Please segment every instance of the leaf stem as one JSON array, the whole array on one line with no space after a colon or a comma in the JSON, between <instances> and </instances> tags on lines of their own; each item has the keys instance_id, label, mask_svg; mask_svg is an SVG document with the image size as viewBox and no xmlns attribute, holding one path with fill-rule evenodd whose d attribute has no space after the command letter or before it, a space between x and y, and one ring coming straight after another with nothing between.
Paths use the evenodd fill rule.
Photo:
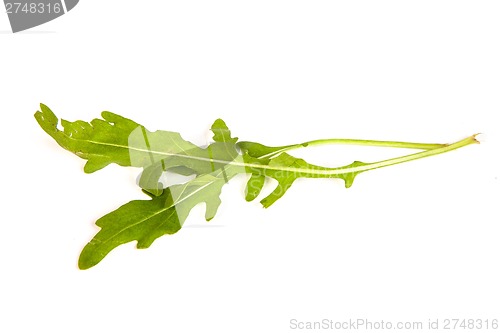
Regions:
<instances>
[{"instance_id":1,"label":"leaf stem","mask_svg":"<svg viewBox=\"0 0 500 333\"><path fill-rule=\"evenodd\" d=\"M427 150L439 148L446 146L446 144L419 143L411 142L389 141L370 140L348 139L322 139L318 140L314 140L306 142L296 146L306 147L309 146L320 145L333 144L354 145L373 146L386 147L401 148L420 149Z\"/></svg>"},{"instance_id":2,"label":"leaf stem","mask_svg":"<svg viewBox=\"0 0 500 333\"><path fill-rule=\"evenodd\" d=\"M441 154L450 151L472 144L477 144L481 143L476 139L477 134L473 135L455 143L446 145L442 147L421 152L390 159L385 160L368 164L368 165L356 167L351 169L350 172L360 172L379 168L402 163L431 156Z\"/></svg>"},{"instance_id":3,"label":"leaf stem","mask_svg":"<svg viewBox=\"0 0 500 333\"><path fill-rule=\"evenodd\" d=\"M439 148L447 146L447 144L427 143L404 142L398 141L363 140L359 139L346 139L333 138L329 139L323 139L307 141L302 143L279 147L279 149L259 157L262 158L271 158L277 156L283 152L312 146L329 145L349 145L372 146L384 147L399 148L418 149L427 150Z\"/></svg>"},{"instance_id":4,"label":"leaf stem","mask_svg":"<svg viewBox=\"0 0 500 333\"><path fill-rule=\"evenodd\" d=\"M298 174L302 177L315 178L333 178L348 174L356 174L361 172L389 166L427 157L440 154L469 145L479 143L475 138L477 134L476 134L460 141L450 144L441 145L437 148L426 150L421 152L371 163L362 163L362 165L351 165L342 167L330 168L315 166L311 169L305 169L298 167L288 167L269 165L263 165L252 163L239 163L234 161L229 163L230 164L261 170L265 172L267 170L276 170L274 171L284 170L290 172L294 172Z\"/></svg>"}]
</instances>

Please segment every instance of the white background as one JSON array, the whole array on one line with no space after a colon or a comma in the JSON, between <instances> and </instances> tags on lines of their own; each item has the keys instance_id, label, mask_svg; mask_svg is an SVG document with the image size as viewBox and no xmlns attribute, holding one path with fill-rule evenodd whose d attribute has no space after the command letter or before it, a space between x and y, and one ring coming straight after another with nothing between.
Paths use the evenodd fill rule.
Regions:
<instances>
[{"instance_id":1,"label":"white background","mask_svg":"<svg viewBox=\"0 0 500 333\"><path fill-rule=\"evenodd\" d=\"M0 332L291 332L289 320L316 321L326 318L337 321L364 318L374 321L422 321L451 318L500 319L500 246L498 113L500 109L500 2L494 1L148 1L82 1L65 16L21 34L10 34L7 16L0 13L0 81L2 205L0 227ZM78 253L98 230L93 221L129 200L144 198L134 183L139 170L111 166L91 175L82 173L84 161L62 149L36 125L33 115L42 101L59 116L69 120L90 120L106 109L129 117L149 128L177 131L198 144L207 143L211 122L221 116L237 137L275 146L319 138L339 137L426 142L452 142L481 131L483 143L441 155L360 175L349 190L339 180L299 180L283 198L267 210L243 200L244 178L235 179L223 189L222 206L213 222L204 223L202 206L195 209L179 234L159 238L148 250L136 250L133 242L116 249L97 266L84 272L77 269ZM357 160L372 161L407 152L378 148L324 147L296 154L318 164L341 165Z\"/></svg>"}]
</instances>

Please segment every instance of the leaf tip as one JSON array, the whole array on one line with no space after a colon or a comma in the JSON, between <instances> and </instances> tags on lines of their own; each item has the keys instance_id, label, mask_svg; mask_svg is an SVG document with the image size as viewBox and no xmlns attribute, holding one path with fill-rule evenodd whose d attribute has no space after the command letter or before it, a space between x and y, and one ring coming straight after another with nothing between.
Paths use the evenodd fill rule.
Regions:
<instances>
[{"instance_id":1,"label":"leaf tip","mask_svg":"<svg viewBox=\"0 0 500 333\"><path fill-rule=\"evenodd\" d=\"M270 207L274 202L275 201L269 200L267 197L263 199L259 202L262 204L263 208L267 208L266 209Z\"/></svg>"},{"instance_id":2,"label":"leaf tip","mask_svg":"<svg viewBox=\"0 0 500 333\"><path fill-rule=\"evenodd\" d=\"M223 119L219 118L214 121L213 126L218 127L227 127L225 121Z\"/></svg>"},{"instance_id":3,"label":"leaf tip","mask_svg":"<svg viewBox=\"0 0 500 333\"><path fill-rule=\"evenodd\" d=\"M345 183L345 188L349 188L351 187L353 183L354 177L352 178L348 178L344 179Z\"/></svg>"},{"instance_id":4,"label":"leaf tip","mask_svg":"<svg viewBox=\"0 0 500 333\"><path fill-rule=\"evenodd\" d=\"M101 117L105 120L109 121L110 122L114 122L118 120L124 118L112 112L108 111L102 111L101 113Z\"/></svg>"},{"instance_id":5,"label":"leaf tip","mask_svg":"<svg viewBox=\"0 0 500 333\"><path fill-rule=\"evenodd\" d=\"M208 202L206 202L205 220L208 222L210 222L215 216L217 212L218 207L220 204L220 200L216 200L218 201L213 205Z\"/></svg>"},{"instance_id":6,"label":"leaf tip","mask_svg":"<svg viewBox=\"0 0 500 333\"><path fill-rule=\"evenodd\" d=\"M484 134L482 133L477 133L475 134L471 136L473 137L471 137L474 142L475 143L480 144L482 140L483 142L484 140Z\"/></svg>"},{"instance_id":7,"label":"leaf tip","mask_svg":"<svg viewBox=\"0 0 500 333\"><path fill-rule=\"evenodd\" d=\"M211 127L211 130L214 134L213 139L217 142L232 142L235 144L238 140L238 138L233 138L231 137L231 133L225 122L221 118L217 118L214 122Z\"/></svg>"},{"instance_id":8,"label":"leaf tip","mask_svg":"<svg viewBox=\"0 0 500 333\"><path fill-rule=\"evenodd\" d=\"M78 268L81 270L86 270L94 266L95 265L87 265L89 264L82 262L80 259L78 262Z\"/></svg>"},{"instance_id":9,"label":"leaf tip","mask_svg":"<svg viewBox=\"0 0 500 333\"><path fill-rule=\"evenodd\" d=\"M247 193L245 197L245 201L250 202L254 200L256 198L253 193Z\"/></svg>"},{"instance_id":10,"label":"leaf tip","mask_svg":"<svg viewBox=\"0 0 500 333\"><path fill-rule=\"evenodd\" d=\"M89 159L84 166L84 167L83 171L88 174L92 173L99 170L103 168L108 164L106 163L100 163L95 159Z\"/></svg>"},{"instance_id":11,"label":"leaf tip","mask_svg":"<svg viewBox=\"0 0 500 333\"><path fill-rule=\"evenodd\" d=\"M98 264L101 260L102 259L96 259L92 252L88 250L89 243L82 251L79 258L78 263L78 268L81 270L86 270Z\"/></svg>"},{"instance_id":12,"label":"leaf tip","mask_svg":"<svg viewBox=\"0 0 500 333\"><path fill-rule=\"evenodd\" d=\"M35 113L34 115L36 119L40 125L44 130L46 130L48 125L55 128L56 127L58 123L58 119L49 107L42 103L40 103L40 110L36 112Z\"/></svg>"}]
</instances>

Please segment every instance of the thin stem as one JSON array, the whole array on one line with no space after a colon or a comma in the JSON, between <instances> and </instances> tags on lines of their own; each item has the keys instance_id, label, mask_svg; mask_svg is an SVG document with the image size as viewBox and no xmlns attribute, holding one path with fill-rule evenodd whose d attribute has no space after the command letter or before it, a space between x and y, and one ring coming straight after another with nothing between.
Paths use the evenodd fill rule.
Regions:
<instances>
[{"instance_id":1,"label":"thin stem","mask_svg":"<svg viewBox=\"0 0 500 333\"><path fill-rule=\"evenodd\" d=\"M442 145L437 148L424 151L417 153L394 158L372 163L367 163L362 165L333 168L327 168L315 166L315 168L307 169L296 167L286 167L270 165L265 165L250 163L239 163L235 161L230 162L229 164L244 167L263 170L261 171L272 170L277 171L284 170L288 172L294 172L302 177L315 178L332 178L347 174L359 173L361 172L389 166L427 157L440 154L469 145L479 143L475 138L477 134L452 144Z\"/></svg>"},{"instance_id":2,"label":"thin stem","mask_svg":"<svg viewBox=\"0 0 500 333\"><path fill-rule=\"evenodd\" d=\"M389 141L370 140L348 139L324 139L320 140L316 140L308 141L299 145L303 147L318 145L332 144L357 145L387 147L401 148L420 149L427 150L439 148L446 146L446 144L440 144L418 143L411 142Z\"/></svg>"},{"instance_id":3,"label":"thin stem","mask_svg":"<svg viewBox=\"0 0 500 333\"><path fill-rule=\"evenodd\" d=\"M331 139L327 139L313 140L297 144L279 147L274 151L260 157L261 158L269 158L277 156L283 152L307 147L323 145L332 145L336 144L347 145L373 146L384 147L416 149L428 150L445 147L448 145L446 144L424 143L393 141L349 139L343 139L333 138Z\"/></svg>"},{"instance_id":4,"label":"thin stem","mask_svg":"<svg viewBox=\"0 0 500 333\"><path fill-rule=\"evenodd\" d=\"M443 147L429 150L413 154L403 156L382 161L368 164L368 165L356 167L351 169L350 172L360 172L379 168L402 163L431 156L440 154L463 147L472 144L479 144L479 141L475 138L477 134L475 134L467 138L452 144L447 145Z\"/></svg>"}]
</instances>

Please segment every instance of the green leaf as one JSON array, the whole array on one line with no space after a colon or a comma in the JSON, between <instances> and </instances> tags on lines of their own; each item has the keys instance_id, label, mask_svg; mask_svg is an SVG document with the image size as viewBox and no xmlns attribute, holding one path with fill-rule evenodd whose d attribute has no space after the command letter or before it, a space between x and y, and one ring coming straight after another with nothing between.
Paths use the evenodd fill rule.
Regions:
<instances>
[{"instance_id":1,"label":"green leaf","mask_svg":"<svg viewBox=\"0 0 500 333\"><path fill-rule=\"evenodd\" d=\"M120 207L116 210L100 218L95 224L102 228L84 248L80 256L79 263L80 269L87 269L97 264L112 250L118 246L136 240L138 249L148 248L157 238L167 234L174 234L180 230L193 207L200 203L206 203L206 212L205 217L208 222L214 217L221 202L219 197L223 186L226 182L222 176L223 170L211 174L200 176L193 180L181 185L174 185L162 191L162 195L156 196L149 194L152 200L134 200Z\"/></svg>"},{"instance_id":2,"label":"green leaf","mask_svg":"<svg viewBox=\"0 0 500 333\"><path fill-rule=\"evenodd\" d=\"M230 173L238 168L226 168L226 163L238 156L235 146L237 138L232 138L229 130L223 121L218 119L212 127L215 142L205 149L211 158L205 160L201 153L201 149L197 148L196 153L200 159L185 159L195 150L187 151L180 150L173 156L169 156L146 167L142 173L138 184L151 196L152 200L137 200L129 203L108 214L96 222L102 229L84 249L80 257L79 264L80 269L87 269L97 264L113 249L122 244L137 240L137 248L148 248L156 238L166 234L172 234L180 230L189 213L193 207L202 202L206 203L206 220L210 221L214 217L221 202L219 197L223 185L237 173ZM174 185L164 189L159 179L166 169L186 171L186 167L177 163L184 159L188 165L187 170L193 170L199 175L194 179L181 185ZM145 134L143 139L148 142L149 147L159 139L155 135Z\"/></svg>"},{"instance_id":3,"label":"green leaf","mask_svg":"<svg viewBox=\"0 0 500 333\"><path fill-rule=\"evenodd\" d=\"M237 142L222 119L217 119L211 127L214 142L203 148L186 141L176 132L158 131L152 132L131 120L109 112L102 112L103 119L95 119L90 122L61 120L62 129L58 128L59 120L47 106L42 104L35 117L43 130L55 139L59 145L87 161L84 172L93 172L113 163L123 166L139 167L143 169L138 185L150 196L150 200L134 200L97 220L96 223L101 229L82 251L79 261L79 268L86 269L98 264L108 253L121 244L137 241L137 248L147 248L160 236L179 232L193 207L205 202L207 222L214 217L221 203L220 194L223 186L237 174L249 174L245 197L249 201L256 199L264 187L267 178L275 179L278 183L274 190L260 202L267 208L282 197L298 178L339 178L345 180L345 187L350 187L357 175L363 172L440 154L472 144L478 143L474 135L452 144L433 144L408 142L343 139L324 139L286 146L272 147L253 142ZM289 150L322 144L354 144L400 148L410 148L424 150L417 153L371 163L356 161L344 167L332 168L314 165L288 154ZM195 178L183 184L177 184L164 188L160 180L164 171L187 175L194 175Z\"/></svg>"},{"instance_id":4,"label":"green leaf","mask_svg":"<svg viewBox=\"0 0 500 333\"><path fill-rule=\"evenodd\" d=\"M263 156L269 156L270 150L266 149L262 150L261 147L254 145L251 146L245 145L244 161L248 164L260 165L269 167L269 169L263 169L248 167L247 172L251 174L246 187L246 201L253 201L260 193L264 185L266 177L273 178L279 182L276 188L265 198L261 202L266 209L270 206L284 195L292 185L295 180L302 177L313 178L339 178L344 180L346 189L351 187L356 176L364 171L358 171L352 172L351 170L357 167L368 166L369 164L357 161L343 167L337 168L327 168L311 164L302 159L291 156L287 153L275 150L271 159ZM333 174L328 173L333 170L346 170L346 171ZM313 170L318 173L311 174ZM253 156L261 156L257 159ZM256 148L257 150L251 150Z\"/></svg>"},{"instance_id":5,"label":"green leaf","mask_svg":"<svg viewBox=\"0 0 500 333\"><path fill-rule=\"evenodd\" d=\"M225 122L221 119L217 119L213 124L211 128L211 130L214 134L212 139L216 142L223 143L227 143L229 148L230 146L231 148L231 152L238 140L238 138L237 137L233 138L230 131Z\"/></svg>"},{"instance_id":6,"label":"green leaf","mask_svg":"<svg viewBox=\"0 0 500 333\"><path fill-rule=\"evenodd\" d=\"M179 230L181 226L171 195L169 191L165 191L162 195L157 197L152 196L152 200L134 200L122 206L116 210L98 219L95 224L102 228L87 245L83 249L79 259L79 269L87 269L97 264L112 250L120 245L137 240L137 248L146 248L157 238L166 234L173 234Z\"/></svg>"},{"instance_id":7,"label":"green leaf","mask_svg":"<svg viewBox=\"0 0 500 333\"><path fill-rule=\"evenodd\" d=\"M110 112L102 112L103 119L95 119L90 122L79 121L71 122L62 119L63 130L58 129L58 118L47 106L40 104L41 110L34 115L36 119L45 132L51 136L64 148L87 160L84 171L90 173L99 170L112 163L124 166L146 167L162 160L167 156L189 155L209 159L208 152L187 141L183 140L179 133L163 131L149 132L142 126L133 121ZM183 162L178 162L178 166L184 166ZM173 166L176 159L172 159Z\"/></svg>"},{"instance_id":8,"label":"green leaf","mask_svg":"<svg viewBox=\"0 0 500 333\"><path fill-rule=\"evenodd\" d=\"M42 104L40 106L41 110L34 115L36 119L45 132L54 138L60 146L74 153L80 157L88 160L83 171L90 173L103 168L111 163L115 163L124 166L130 165L130 159L128 153L128 140L130 133L141 126L130 120L109 112L102 112L103 120L99 119L95 119L89 123L81 121L70 122L65 120L60 121L65 130L60 130L57 128L59 121L52 111L46 106Z\"/></svg>"},{"instance_id":9,"label":"green leaf","mask_svg":"<svg viewBox=\"0 0 500 333\"><path fill-rule=\"evenodd\" d=\"M263 186L265 177L273 178L278 181L278 185L268 196L261 200L261 204L266 208L270 206L284 195L292 185L296 179L303 177L312 178L339 178L344 180L346 187L350 187L356 175L363 171L331 174L329 171L334 170L350 170L354 167L369 165L361 162L355 162L347 166L340 168L327 168L311 164L302 159L294 157L286 153L282 153L275 158L261 160L253 158L245 154L245 158L248 163L267 165L269 169L247 168L247 172L253 173L247 183L246 196L247 201L251 201L257 197ZM313 175L311 171L317 171Z\"/></svg>"}]
</instances>

